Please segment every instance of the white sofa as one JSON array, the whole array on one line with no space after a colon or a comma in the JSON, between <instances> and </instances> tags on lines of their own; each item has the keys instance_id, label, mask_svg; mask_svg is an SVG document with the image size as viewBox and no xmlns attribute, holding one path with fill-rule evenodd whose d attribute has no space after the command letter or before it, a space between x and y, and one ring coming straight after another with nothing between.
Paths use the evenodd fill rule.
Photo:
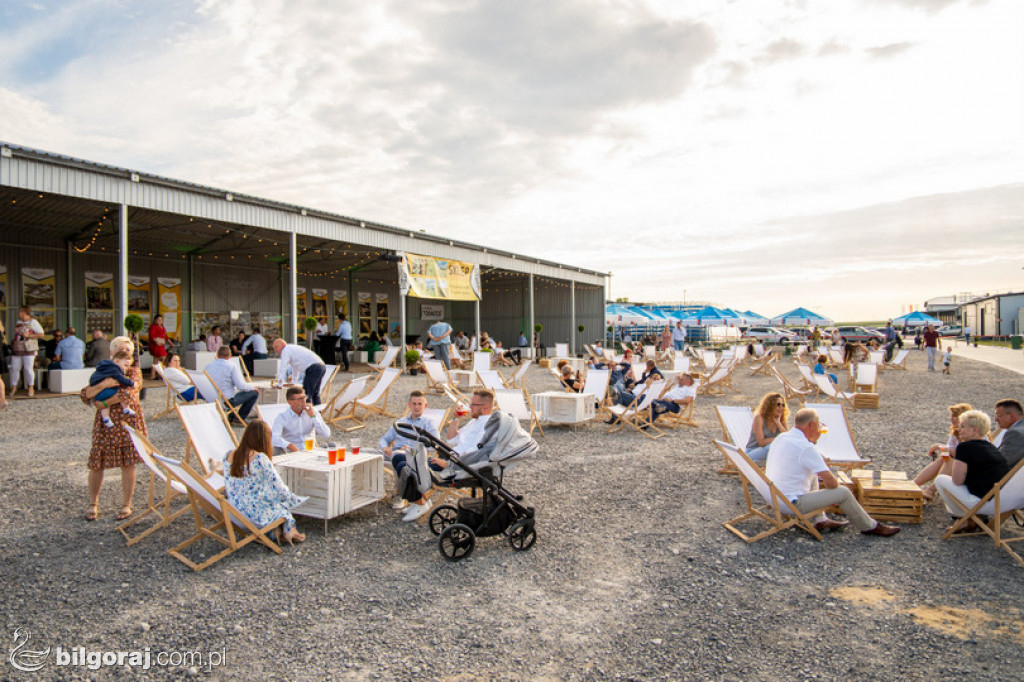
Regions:
<instances>
[{"instance_id":1,"label":"white sofa","mask_svg":"<svg viewBox=\"0 0 1024 682\"><path fill-rule=\"evenodd\" d=\"M85 368L81 369L66 369L48 370L48 390L52 393L77 393L89 385L89 380L94 371L94 368Z\"/></svg>"}]
</instances>

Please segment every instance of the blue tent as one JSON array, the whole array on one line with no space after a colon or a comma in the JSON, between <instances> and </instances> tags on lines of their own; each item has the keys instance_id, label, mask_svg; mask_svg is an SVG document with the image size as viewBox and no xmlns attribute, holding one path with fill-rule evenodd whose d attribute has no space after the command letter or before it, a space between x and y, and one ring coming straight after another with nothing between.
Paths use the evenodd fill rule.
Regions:
<instances>
[{"instance_id":1,"label":"blue tent","mask_svg":"<svg viewBox=\"0 0 1024 682\"><path fill-rule=\"evenodd\" d=\"M808 326L817 325L828 325L832 324L832 320L802 307L800 307L781 315L771 318L771 324L784 326L789 325L804 325Z\"/></svg>"},{"instance_id":2,"label":"blue tent","mask_svg":"<svg viewBox=\"0 0 1024 682\"><path fill-rule=\"evenodd\" d=\"M684 325L695 326L723 325L736 318L729 315L726 311L711 306L707 306L687 316L682 320Z\"/></svg>"},{"instance_id":3,"label":"blue tent","mask_svg":"<svg viewBox=\"0 0 1024 682\"><path fill-rule=\"evenodd\" d=\"M943 325L942 321L925 313L919 311L915 311L896 318L892 320L894 326L923 326L928 324L932 324L938 326Z\"/></svg>"},{"instance_id":4,"label":"blue tent","mask_svg":"<svg viewBox=\"0 0 1024 682\"><path fill-rule=\"evenodd\" d=\"M741 316L745 318L750 325L768 325L770 322L769 318L749 310L741 313Z\"/></svg>"}]
</instances>

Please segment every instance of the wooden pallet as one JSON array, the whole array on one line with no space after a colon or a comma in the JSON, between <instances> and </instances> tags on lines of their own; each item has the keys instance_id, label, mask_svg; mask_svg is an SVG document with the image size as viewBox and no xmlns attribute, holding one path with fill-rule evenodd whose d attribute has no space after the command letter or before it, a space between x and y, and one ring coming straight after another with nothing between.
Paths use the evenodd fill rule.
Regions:
<instances>
[{"instance_id":1,"label":"wooden pallet","mask_svg":"<svg viewBox=\"0 0 1024 682\"><path fill-rule=\"evenodd\" d=\"M905 472L881 471L876 479L874 470L852 470L851 477L857 484L857 498L867 513L877 520L910 523L921 523L923 515L923 501L921 488L908 479Z\"/></svg>"},{"instance_id":2,"label":"wooden pallet","mask_svg":"<svg viewBox=\"0 0 1024 682\"><path fill-rule=\"evenodd\" d=\"M878 409L880 402L879 394L875 393L856 393L853 397L853 403L855 408L860 409Z\"/></svg>"}]
</instances>

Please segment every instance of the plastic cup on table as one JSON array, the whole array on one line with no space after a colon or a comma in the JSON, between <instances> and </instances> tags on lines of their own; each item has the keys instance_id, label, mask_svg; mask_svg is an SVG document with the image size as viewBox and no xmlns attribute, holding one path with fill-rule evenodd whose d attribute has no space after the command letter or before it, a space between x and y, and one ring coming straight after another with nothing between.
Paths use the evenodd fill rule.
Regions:
<instances>
[{"instance_id":1,"label":"plastic cup on table","mask_svg":"<svg viewBox=\"0 0 1024 682\"><path fill-rule=\"evenodd\" d=\"M313 450L315 445L315 434L311 433L305 437L305 450L308 452Z\"/></svg>"},{"instance_id":2,"label":"plastic cup on table","mask_svg":"<svg viewBox=\"0 0 1024 682\"><path fill-rule=\"evenodd\" d=\"M331 442L327 444L328 458L328 462L331 466L337 463L338 449L337 443Z\"/></svg>"},{"instance_id":3,"label":"plastic cup on table","mask_svg":"<svg viewBox=\"0 0 1024 682\"><path fill-rule=\"evenodd\" d=\"M357 437L350 440L349 447L352 455L358 455L360 452L360 441Z\"/></svg>"},{"instance_id":4,"label":"plastic cup on table","mask_svg":"<svg viewBox=\"0 0 1024 682\"><path fill-rule=\"evenodd\" d=\"M342 444L337 446L337 462L344 462L346 455L346 447Z\"/></svg>"}]
</instances>

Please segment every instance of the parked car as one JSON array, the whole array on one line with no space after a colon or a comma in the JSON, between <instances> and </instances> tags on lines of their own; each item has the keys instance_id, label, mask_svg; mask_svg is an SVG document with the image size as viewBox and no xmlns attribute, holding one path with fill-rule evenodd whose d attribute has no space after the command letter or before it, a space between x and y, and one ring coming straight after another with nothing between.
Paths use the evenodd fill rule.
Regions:
<instances>
[{"instance_id":1,"label":"parked car","mask_svg":"<svg viewBox=\"0 0 1024 682\"><path fill-rule=\"evenodd\" d=\"M749 338L763 342L763 343L787 345L797 342L797 335L789 331L773 327L752 327L747 330L746 335Z\"/></svg>"},{"instance_id":2,"label":"parked car","mask_svg":"<svg viewBox=\"0 0 1024 682\"><path fill-rule=\"evenodd\" d=\"M849 341L864 342L868 342L873 339L877 339L884 344L885 338L884 333L879 332L858 326L841 326L837 328L844 343Z\"/></svg>"},{"instance_id":3,"label":"parked car","mask_svg":"<svg viewBox=\"0 0 1024 682\"><path fill-rule=\"evenodd\" d=\"M964 331L961 325L946 325L938 329L938 331L942 337L956 337L963 336Z\"/></svg>"}]
</instances>

